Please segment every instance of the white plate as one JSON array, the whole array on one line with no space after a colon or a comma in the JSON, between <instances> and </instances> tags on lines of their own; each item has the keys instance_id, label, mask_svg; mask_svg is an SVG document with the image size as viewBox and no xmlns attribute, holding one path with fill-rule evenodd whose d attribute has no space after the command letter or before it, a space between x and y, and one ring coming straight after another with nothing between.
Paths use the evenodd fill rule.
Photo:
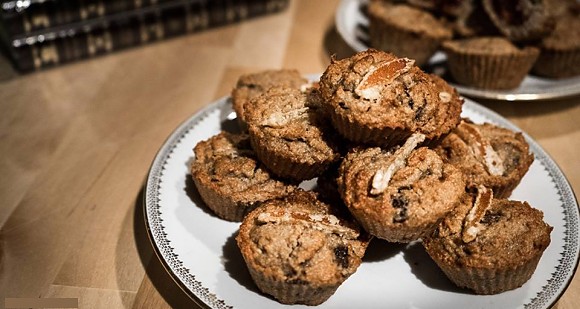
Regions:
<instances>
[{"instance_id":1,"label":"white plate","mask_svg":"<svg viewBox=\"0 0 580 309\"><path fill-rule=\"evenodd\" d=\"M451 83L461 94L477 98L491 99L513 101L524 101L562 98L580 94L580 76L563 79L549 79L528 75L522 82L518 88L510 90L487 90ZM336 28L338 32L348 45L355 51L362 51L369 48L368 41L368 19L361 10L361 5L369 1L366 0L342 0L337 9L335 17ZM438 52L429 60L430 69L437 74L442 75L446 73L446 57L442 52Z\"/></svg>"},{"instance_id":2,"label":"white plate","mask_svg":"<svg viewBox=\"0 0 580 309\"><path fill-rule=\"evenodd\" d=\"M529 171L513 194L512 199L527 201L544 212L546 222L554 227L551 244L545 252L532 278L520 288L493 296L479 296L453 286L427 255L420 244L404 246L373 239L358 271L347 280L328 301L317 307L324 308L372 308L380 307L401 308L548 308L554 304L567 287L575 271L579 254L579 210L572 189L555 163L530 137L524 134L536 158ZM215 135L221 130L234 131L237 127L229 98L222 98L191 117L174 131L162 146L153 162L147 179L145 195L146 226L157 255L180 287L195 300L205 307L214 308L280 308L287 307L260 293L252 282L235 241L239 224L222 220L213 215L201 202L190 179L188 166L193 157L192 148L200 141ZM462 114L478 123L489 122L519 131L515 126L497 114L467 99ZM295 308L309 308L297 304Z\"/></svg>"}]
</instances>

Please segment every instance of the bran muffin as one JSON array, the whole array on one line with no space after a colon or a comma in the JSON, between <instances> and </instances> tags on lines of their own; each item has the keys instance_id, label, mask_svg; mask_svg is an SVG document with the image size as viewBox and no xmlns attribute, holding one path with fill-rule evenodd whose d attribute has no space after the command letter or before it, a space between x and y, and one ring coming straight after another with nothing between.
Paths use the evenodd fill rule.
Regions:
<instances>
[{"instance_id":1,"label":"bran muffin","mask_svg":"<svg viewBox=\"0 0 580 309\"><path fill-rule=\"evenodd\" d=\"M486 89L512 89L518 87L531 69L539 54L539 50L535 47L527 46L523 48L519 48L503 37L477 37L464 39L448 41L444 42L442 47L446 54L448 67L452 76L458 83L469 86Z\"/></svg>"},{"instance_id":2,"label":"bran muffin","mask_svg":"<svg viewBox=\"0 0 580 309\"><path fill-rule=\"evenodd\" d=\"M360 264L370 238L351 220L336 214L331 205L319 201L314 193L299 190L282 200L272 200L263 204L250 213L242 223L236 240L253 280L261 291L272 296L283 304L295 304L318 305L327 300L347 278L355 272Z\"/></svg>"},{"instance_id":3,"label":"bran muffin","mask_svg":"<svg viewBox=\"0 0 580 309\"><path fill-rule=\"evenodd\" d=\"M482 0L484 8L493 23L506 38L514 42L531 41L540 39L552 31L554 25L552 16L549 13L543 0L512 0L508 1L496 0Z\"/></svg>"},{"instance_id":4,"label":"bran muffin","mask_svg":"<svg viewBox=\"0 0 580 309\"><path fill-rule=\"evenodd\" d=\"M321 174L334 162L340 158L339 147L331 128L318 110L320 105L319 92L302 92L298 89L286 88L272 88L265 93L249 102L246 109L245 118L249 127L249 133L252 145L259 159L275 174L281 177L296 180L305 180L313 178Z\"/></svg>"},{"instance_id":5,"label":"bran muffin","mask_svg":"<svg viewBox=\"0 0 580 309\"><path fill-rule=\"evenodd\" d=\"M218 217L230 221L241 221L244 216L261 202L275 198L280 198L294 191L297 187L274 178L268 170L258 161L254 152L251 148L248 134L235 134L223 132L199 143L194 148L195 158L191 165L191 175L202 199L206 204Z\"/></svg>"},{"instance_id":6,"label":"bran muffin","mask_svg":"<svg viewBox=\"0 0 580 309\"><path fill-rule=\"evenodd\" d=\"M492 189L496 198L505 198L509 197L528 170L534 160L534 156L529 150L529 146L522 134L487 123L481 124L475 124L466 119L444 139L435 149L445 161L454 165L464 173L469 186L483 185Z\"/></svg>"},{"instance_id":7,"label":"bran muffin","mask_svg":"<svg viewBox=\"0 0 580 309\"><path fill-rule=\"evenodd\" d=\"M339 191L344 202L356 220L372 235L391 242L410 242L430 234L438 224L455 206L464 190L465 184L462 173L450 164L445 163L434 151L424 147L416 148L424 137L414 134L402 147L390 152L377 147L355 150L348 154L340 166L338 184Z\"/></svg>"},{"instance_id":8,"label":"bran muffin","mask_svg":"<svg viewBox=\"0 0 580 309\"><path fill-rule=\"evenodd\" d=\"M238 121L243 128L245 128L244 111L244 107L247 102L263 93L274 86L288 87L298 89L300 89L303 85L308 84L308 80L301 76L297 70L291 69L281 69L279 70L267 70L240 76L235 87L232 91L231 95L233 108L237 115Z\"/></svg>"},{"instance_id":9,"label":"bran muffin","mask_svg":"<svg viewBox=\"0 0 580 309\"><path fill-rule=\"evenodd\" d=\"M540 54L532 70L534 74L550 78L565 78L580 75L580 10L577 12L570 12L559 17L556 21L556 25L554 31L548 36L542 39L538 46L540 49Z\"/></svg>"},{"instance_id":10,"label":"bran muffin","mask_svg":"<svg viewBox=\"0 0 580 309\"><path fill-rule=\"evenodd\" d=\"M423 244L427 252L452 282L458 286L472 290L478 294L494 294L520 287L532 276L543 253L550 243L551 227L543 221L543 212L533 208L526 202L512 201L505 199L494 199L491 190L479 185L473 192L465 194L460 205L448 216L441 223L431 236L423 239Z\"/></svg>"},{"instance_id":11,"label":"bran muffin","mask_svg":"<svg viewBox=\"0 0 580 309\"><path fill-rule=\"evenodd\" d=\"M468 1L446 0L405 0L410 4L416 7L428 10L433 12L437 14L443 14L452 17L457 17L466 14L470 10L473 5L475 1Z\"/></svg>"},{"instance_id":12,"label":"bran muffin","mask_svg":"<svg viewBox=\"0 0 580 309\"><path fill-rule=\"evenodd\" d=\"M428 61L438 49L442 41L447 40L452 38L452 31L445 24L441 22L428 12L403 4L397 4L375 1L368 4L369 31L370 43L374 48L390 52L400 57L407 57L415 60L416 65L421 66L425 65Z\"/></svg>"},{"instance_id":13,"label":"bran muffin","mask_svg":"<svg viewBox=\"0 0 580 309\"><path fill-rule=\"evenodd\" d=\"M338 133L347 139L354 142L387 147L401 143L414 132L425 134L427 141L437 140L446 134L459 123L463 101L455 90L439 77L427 74L414 65L414 61L406 58L398 58L391 53L370 49L341 60L333 59L321 77L320 86L324 107Z\"/></svg>"},{"instance_id":14,"label":"bran muffin","mask_svg":"<svg viewBox=\"0 0 580 309\"><path fill-rule=\"evenodd\" d=\"M467 7L458 14L456 18L452 20L452 27L457 37L462 38L481 36L498 36L500 33L490 19L483 7L482 1L463 1L463 3L470 3Z\"/></svg>"}]
</instances>

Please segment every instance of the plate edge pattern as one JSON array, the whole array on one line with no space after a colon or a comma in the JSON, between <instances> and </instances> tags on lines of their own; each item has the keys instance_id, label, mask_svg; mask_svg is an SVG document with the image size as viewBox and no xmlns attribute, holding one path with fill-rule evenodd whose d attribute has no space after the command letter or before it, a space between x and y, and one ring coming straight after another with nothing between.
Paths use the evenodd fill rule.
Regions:
<instances>
[{"instance_id":1,"label":"plate edge pattern","mask_svg":"<svg viewBox=\"0 0 580 309\"><path fill-rule=\"evenodd\" d=\"M170 158L176 145L194 128L211 113L222 108L228 101L226 96L217 100L217 104L213 104L195 114L179 126L175 132L166 140L166 146L157 155L151 168L147 183L147 191L145 203L147 212L148 221L151 226L150 233L155 242L153 245L157 247L163 259L170 269L174 276L178 277L193 295L211 308L224 309L233 309L231 305L227 305L225 301L220 299L200 282L196 280L195 276L185 267L179 257L174 251L167 236L161 215L159 192L161 185L161 180L165 166Z\"/></svg>"},{"instance_id":2,"label":"plate edge pattern","mask_svg":"<svg viewBox=\"0 0 580 309\"><path fill-rule=\"evenodd\" d=\"M542 308L551 301L552 306L564 292L558 293L570 282L573 273L578 263L579 242L578 237L578 216L573 216L573 212L578 212L576 199L568 182L552 158L532 139L523 131L493 111L470 100L466 100L465 106L477 113L503 126L522 132L528 141L533 152L540 157L551 178L558 192L565 219L565 235L562 256L547 282L537 294L529 303L524 304L525 309ZM213 308L223 308L232 309L233 307L219 299L198 281L183 264L171 246L162 223L159 194L164 167L171 156L175 147L189 132L211 113L221 108L228 103L227 97L216 100L217 104L212 104L185 121L168 139L164 148L157 155L151 168L147 182L146 203L148 221L151 226L150 232L163 258L175 276L177 276L196 297Z\"/></svg>"},{"instance_id":3,"label":"plate edge pattern","mask_svg":"<svg viewBox=\"0 0 580 309\"><path fill-rule=\"evenodd\" d=\"M540 145L518 127L511 123L506 121L498 114L487 108L468 100L466 104L472 110L491 119L501 125L523 133L532 150L535 155L539 156L545 168L551 177L551 181L557 190L564 218L565 223L563 252L559 253L563 256L558 260L559 264L555 268L547 282L531 301L523 305L525 309L542 309L555 304L555 303L563 293L567 285L571 280L578 263L579 242L578 233L579 222L578 217L572 214L579 211L575 197L568 182L553 159L547 154Z\"/></svg>"}]
</instances>

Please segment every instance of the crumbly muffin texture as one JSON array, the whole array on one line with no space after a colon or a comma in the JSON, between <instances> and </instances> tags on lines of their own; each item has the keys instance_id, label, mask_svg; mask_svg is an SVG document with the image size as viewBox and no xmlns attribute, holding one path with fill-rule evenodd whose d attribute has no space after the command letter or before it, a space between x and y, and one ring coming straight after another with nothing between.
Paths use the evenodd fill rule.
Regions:
<instances>
[{"instance_id":1,"label":"crumbly muffin texture","mask_svg":"<svg viewBox=\"0 0 580 309\"><path fill-rule=\"evenodd\" d=\"M283 200L277 200L266 203L249 214L242 223L236 240L252 276L260 289L286 304L300 303L310 305L320 304L333 294L340 284L356 271L362 260L369 239L354 222L336 215L331 206L319 201L313 192L298 191Z\"/></svg>"},{"instance_id":2,"label":"crumbly muffin texture","mask_svg":"<svg viewBox=\"0 0 580 309\"><path fill-rule=\"evenodd\" d=\"M338 180L339 190L345 203L353 215L370 234L392 242L409 242L431 233L440 220L454 208L465 187L462 174L454 167L446 163L433 151L425 147L414 149L405 149L406 145L393 152L388 152L379 148L369 148L353 151L347 155L340 168Z\"/></svg>"},{"instance_id":3,"label":"crumbly muffin texture","mask_svg":"<svg viewBox=\"0 0 580 309\"><path fill-rule=\"evenodd\" d=\"M191 174L202 198L206 203L218 216L231 221L241 221L244 215L252 209L259 203L270 199L282 197L294 191L296 186L277 179L258 161L255 154L250 145L249 135L245 134L236 134L221 132L221 133L197 144L194 149L195 158L191 165Z\"/></svg>"},{"instance_id":4,"label":"crumbly muffin texture","mask_svg":"<svg viewBox=\"0 0 580 309\"><path fill-rule=\"evenodd\" d=\"M487 123L481 124L475 124L466 119L445 138L435 149L443 159L459 168L465 174L469 186L483 185L493 190L496 197L501 198L507 198L519 183L533 162L534 156L529 152L529 147L522 134Z\"/></svg>"},{"instance_id":5,"label":"crumbly muffin texture","mask_svg":"<svg viewBox=\"0 0 580 309\"><path fill-rule=\"evenodd\" d=\"M390 146L399 142L414 132L419 132L425 135L428 140L435 139L447 133L459 123L462 101L455 89L436 76L426 74L414 65L413 59L399 58L389 53L370 49L341 60L333 59L321 78L320 89L326 109L331 115L334 126L342 135L351 140L385 146ZM399 135L393 140L389 140L393 133Z\"/></svg>"},{"instance_id":6,"label":"crumbly muffin texture","mask_svg":"<svg viewBox=\"0 0 580 309\"><path fill-rule=\"evenodd\" d=\"M268 70L247 74L240 76L235 87L232 90L232 105L235 112L236 112L238 121L243 124L244 122L244 115L245 105L251 100L275 86L299 89L309 83L297 70L291 69L282 69L278 70Z\"/></svg>"},{"instance_id":7,"label":"crumbly muffin texture","mask_svg":"<svg viewBox=\"0 0 580 309\"><path fill-rule=\"evenodd\" d=\"M280 176L298 180L310 179L320 174L340 158L339 148L331 129L318 111L320 102L316 98L317 92L303 92L299 90L290 88L272 88L265 93L250 102L245 114L253 147L262 161L276 174Z\"/></svg>"},{"instance_id":8,"label":"crumbly muffin texture","mask_svg":"<svg viewBox=\"0 0 580 309\"><path fill-rule=\"evenodd\" d=\"M422 241L429 254L453 282L459 286L468 288L479 294L494 294L519 287L531 277L541 256L550 243L550 234L553 228L544 222L542 212L532 207L527 202L512 201L505 199L494 199L490 190L480 186L463 196L462 202L452 213L444 219L434 233Z\"/></svg>"}]
</instances>

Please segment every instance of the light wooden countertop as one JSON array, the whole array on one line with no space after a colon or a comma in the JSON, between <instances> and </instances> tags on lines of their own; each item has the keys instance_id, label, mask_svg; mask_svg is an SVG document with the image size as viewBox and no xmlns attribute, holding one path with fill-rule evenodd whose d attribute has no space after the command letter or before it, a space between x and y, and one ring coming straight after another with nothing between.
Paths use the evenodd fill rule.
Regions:
<instances>
[{"instance_id":1,"label":"light wooden countertop","mask_svg":"<svg viewBox=\"0 0 580 309\"><path fill-rule=\"evenodd\" d=\"M186 36L40 72L6 79L0 82L0 300L6 297L78 297L80 308L196 308L195 303L188 298L170 278L155 255L146 233L142 214L144 181L156 152L171 132L183 121L215 99L228 94L240 74L271 68L295 68L305 74L322 72L329 63L331 52L341 58L352 53L334 30L334 12L339 1L296 0L282 13ZM576 191L580 190L580 97L561 100L538 102L484 102L484 105L501 114L528 133L552 156ZM558 309L580 308L580 279L577 275L559 301Z\"/></svg>"}]
</instances>

